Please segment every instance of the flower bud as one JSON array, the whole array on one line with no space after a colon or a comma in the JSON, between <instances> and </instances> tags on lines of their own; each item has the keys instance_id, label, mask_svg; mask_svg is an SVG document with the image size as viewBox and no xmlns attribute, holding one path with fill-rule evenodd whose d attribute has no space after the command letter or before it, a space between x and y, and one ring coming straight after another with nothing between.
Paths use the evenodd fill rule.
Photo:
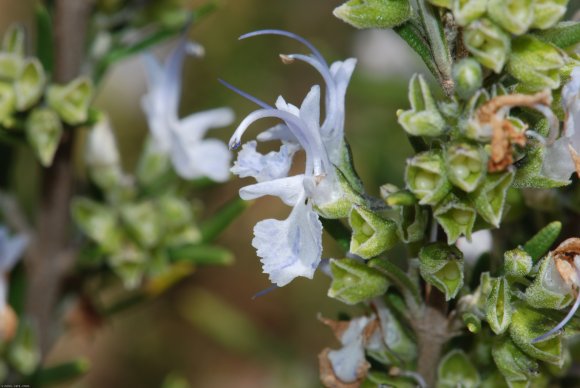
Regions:
<instances>
[{"instance_id":1,"label":"flower bud","mask_svg":"<svg viewBox=\"0 0 580 388\"><path fill-rule=\"evenodd\" d=\"M153 248L158 244L163 234L161 222L157 210L151 201L145 201L140 203L125 204L121 210L121 217L123 222L127 227L130 233L142 248Z\"/></svg>"},{"instance_id":2,"label":"flower bud","mask_svg":"<svg viewBox=\"0 0 580 388\"><path fill-rule=\"evenodd\" d=\"M526 32L532 23L534 18L533 0L489 0L487 7L490 18L501 27L515 35L520 35Z\"/></svg>"},{"instance_id":3,"label":"flower bud","mask_svg":"<svg viewBox=\"0 0 580 388\"><path fill-rule=\"evenodd\" d=\"M495 363L501 373L510 386L514 386L518 383L525 385L534 377L539 373L539 365L537 361L529 357L518 348L509 337L500 337L494 343L492 349L492 356Z\"/></svg>"},{"instance_id":4,"label":"flower bud","mask_svg":"<svg viewBox=\"0 0 580 388\"><path fill-rule=\"evenodd\" d=\"M168 154L159 150L155 144L153 138L151 137L146 139L144 148L141 154L137 167L137 180L140 185L146 188L150 189L157 186L163 186L168 178L173 177L173 170L170 158Z\"/></svg>"},{"instance_id":5,"label":"flower bud","mask_svg":"<svg viewBox=\"0 0 580 388\"><path fill-rule=\"evenodd\" d=\"M464 142L459 143L453 143L445 148L445 159L447 167L449 181L455 186L466 192L473 192L486 176L487 159L487 155L481 146L472 143Z\"/></svg>"},{"instance_id":6,"label":"flower bud","mask_svg":"<svg viewBox=\"0 0 580 388\"><path fill-rule=\"evenodd\" d=\"M356 304L384 294L388 290L389 283L386 278L377 271L368 267L363 263L354 259L340 259L342 260L330 259L330 267L333 279L328 294L329 297L334 298L350 305Z\"/></svg>"},{"instance_id":7,"label":"flower bud","mask_svg":"<svg viewBox=\"0 0 580 388\"><path fill-rule=\"evenodd\" d=\"M499 227L503 214L507 192L514 178L514 171L506 171L508 172L488 174L480 186L470 195L472 202L475 206L478 213L484 220L496 227Z\"/></svg>"},{"instance_id":8,"label":"flower bud","mask_svg":"<svg viewBox=\"0 0 580 388\"><path fill-rule=\"evenodd\" d=\"M512 323L509 330L510 336L516 345L524 352L533 358L553 364L558 365L562 365L564 360L562 348L562 332L557 333L552 337L537 343L532 343L533 340L546 333L554 327L558 322L536 310L531 308L521 303L514 306L514 312L512 318Z\"/></svg>"},{"instance_id":9,"label":"flower bud","mask_svg":"<svg viewBox=\"0 0 580 388\"><path fill-rule=\"evenodd\" d=\"M471 312L468 312L463 314L462 319L465 324L467 328L471 333L476 334L480 332L481 330L481 319L475 314Z\"/></svg>"},{"instance_id":10,"label":"flower bud","mask_svg":"<svg viewBox=\"0 0 580 388\"><path fill-rule=\"evenodd\" d=\"M76 224L86 235L97 243L105 252L110 253L115 251L119 248L121 236L121 232L118 224L118 220L116 212L110 208L87 198L77 198L73 200L71 207L72 216Z\"/></svg>"},{"instance_id":11,"label":"flower bud","mask_svg":"<svg viewBox=\"0 0 580 388\"><path fill-rule=\"evenodd\" d=\"M567 8L568 0L534 0L533 8L534 14L534 19L532 23L532 28L546 29L555 25L565 13Z\"/></svg>"},{"instance_id":12,"label":"flower bud","mask_svg":"<svg viewBox=\"0 0 580 388\"><path fill-rule=\"evenodd\" d=\"M123 179L123 175L121 169L120 156L110 122L106 115L101 115L96 123L91 129L88 135L86 145L85 160L89 168L91 178L102 190L107 191L118 186Z\"/></svg>"},{"instance_id":13,"label":"flower bud","mask_svg":"<svg viewBox=\"0 0 580 388\"><path fill-rule=\"evenodd\" d=\"M409 89L409 100L411 105L411 109L398 114L398 119L399 123L408 134L415 136L439 136L444 132L446 124L438 109L435 101L433 98L429 87L423 76L419 74L415 74L410 80Z\"/></svg>"},{"instance_id":14,"label":"flower bud","mask_svg":"<svg viewBox=\"0 0 580 388\"><path fill-rule=\"evenodd\" d=\"M455 297L463 285L464 279L463 269L464 265L463 254L454 246L449 246L443 243L433 243L422 248L419 253L419 265L421 275L426 281L436 287L444 293L447 301Z\"/></svg>"},{"instance_id":15,"label":"flower bud","mask_svg":"<svg viewBox=\"0 0 580 388\"><path fill-rule=\"evenodd\" d=\"M21 71L24 61L22 57L10 53L0 52L0 80L12 82L17 78Z\"/></svg>"},{"instance_id":16,"label":"flower bud","mask_svg":"<svg viewBox=\"0 0 580 388\"><path fill-rule=\"evenodd\" d=\"M437 373L438 377L437 382L437 387L445 388L460 387L478 387L480 384L480 377L477 370L467 356L462 350L455 349L446 354L441 360L439 364Z\"/></svg>"},{"instance_id":17,"label":"flower bud","mask_svg":"<svg viewBox=\"0 0 580 388\"><path fill-rule=\"evenodd\" d=\"M471 240L471 234L476 218L476 212L474 208L461 200L453 194L449 194L442 202L435 207L433 214L438 223L442 226L447 236L447 240L448 244L454 244L460 236L465 235L468 240Z\"/></svg>"},{"instance_id":18,"label":"flower bud","mask_svg":"<svg viewBox=\"0 0 580 388\"><path fill-rule=\"evenodd\" d=\"M23 66L20 73L14 83L14 87L16 98L16 106L19 111L23 111L28 109L36 103L37 103L43 93L46 79L42 66L38 59L34 58L26 61Z\"/></svg>"},{"instance_id":19,"label":"flower bud","mask_svg":"<svg viewBox=\"0 0 580 388\"><path fill-rule=\"evenodd\" d=\"M455 86L455 90L460 97L466 99L473 95L474 92L482 86L483 76L481 66L477 61L472 58L465 58L453 64L452 75Z\"/></svg>"},{"instance_id":20,"label":"flower bud","mask_svg":"<svg viewBox=\"0 0 580 388\"><path fill-rule=\"evenodd\" d=\"M30 113L25 125L26 133L28 141L38 158L41 164L46 167L51 165L62 136L63 131L62 124L57 114L52 110L48 108L37 108Z\"/></svg>"},{"instance_id":21,"label":"flower bud","mask_svg":"<svg viewBox=\"0 0 580 388\"><path fill-rule=\"evenodd\" d=\"M24 56L25 52L25 40L26 36L25 31L23 26L15 23L10 26L4 34L2 40L2 51L22 57Z\"/></svg>"},{"instance_id":22,"label":"flower bud","mask_svg":"<svg viewBox=\"0 0 580 388\"><path fill-rule=\"evenodd\" d=\"M47 98L48 104L57 112L64 122L70 125L77 125L88 121L89 108L93 97L93 87L91 82L88 78L80 77L65 85L53 85L48 89Z\"/></svg>"},{"instance_id":23,"label":"flower bud","mask_svg":"<svg viewBox=\"0 0 580 388\"><path fill-rule=\"evenodd\" d=\"M403 206L412 206L417 203L417 199L410 191L404 190L399 190L395 192L387 193L384 189L386 185L382 185L381 188L381 195L384 200L388 206L394 207Z\"/></svg>"},{"instance_id":24,"label":"flower bud","mask_svg":"<svg viewBox=\"0 0 580 388\"><path fill-rule=\"evenodd\" d=\"M476 60L484 66L491 69L497 73L501 72L510 51L510 36L503 31L503 30L488 19L480 19L470 24L464 31L464 43L468 50L472 53Z\"/></svg>"},{"instance_id":25,"label":"flower bud","mask_svg":"<svg viewBox=\"0 0 580 388\"><path fill-rule=\"evenodd\" d=\"M429 220L429 211L425 208L418 205L414 205L412 206L402 206L399 211L399 217L397 225L399 238L406 244L419 241L423 239L425 235L425 231Z\"/></svg>"},{"instance_id":26,"label":"flower bud","mask_svg":"<svg viewBox=\"0 0 580 388\"><path fill-rule=\"evenodd\" d=\"M429 151L418 154L412 158L407 160L407 165L405 173L405 179L408 189L416 195L419 200L421 205L435 205L443 199L451 189L451 184L448 179L443 158L439 151Z\"/></svg>"},{"instance_id":27,"label":"flower bud","mask_svg":"<svg viewBox=\"0 0 580 388\"><path fill-rule=\"evenodd\" d=\"M512 41L512 49L507 66L507 71L518 80L526 90L533 91L538 91L546 88L555 89L560 86L560 69L565 65L565 60L559 49L552 45L529 35L525 35L517 38Z\"/></svg>"},{"instance_id":28,"label":"flower bud","mask_svg":"<svg viewBox=\"0 0 580 388\"><path fill-rule=\"evenodd\" d=\"M11 84L0 81L0 123L4 124L5 123L10 121L10 118L16 109L16 98L14 90Z\"/></svg>"},{"instance_id":29,"label":"flower bud","mask_svg":"<svg viewBox=\"0 0 580 388\"><path fill-rule=\"evenodd\" d=\"M157 207L160 217L163 221L165 230L170 231L189 226L194 223L194 219L191 204L187 201L177 196L165 195L157 200Z\"/></svg>"},{"instance_id":30,"label":"flower bud","mask_svg":"<svg viewBox=\"0 0 580 388\"><path fill-rule=\"evenodd\" d=\"M400 25L409 19L411 15L411 8L408 0L350 0L334 9L333 13L336 17L353 26L360 29L373 28L391 28Z\"/></svg>"},{"instance_id":31,"label":"flower bud","mask_svg":"<svg viewBox=\"0 0 580 388\"><path fill-rule=\"evenodd\" d=\"M527 252L520 248L518 248L505 252L504 257L504 264L505 274L507 277L518 278L523 278L529 274L532 268L533 264L532 258Z\"/></svg>"},{"instance_id":32,"label":"flower bud","mask_svg":"<svg viewBox=\"0 0 580 388\"><path fill-rule=\"evenodd\" d=\"M525 300L531 307L539 308L562 309L571 303L572 300L571 289L562 278L556 267L554 257L550 254L541 261L539 272L531 285L525 290Z\"/></svg>"},{"instance_id":33,"label":"flower bud","mask_svg":"<svg viewBox=\"0 0 580 388\"><path fill-rule=\"evenodd\" d=\"M139 286L143 276L146 264L148 259L145 253L135 245L127 242L109 257L109 263L115 272L121 279L125 288L130 289L134 289Z\"/></svg>"},{"instance_id":34,"label":"flower bud","mask_svg":"<svg viewBox=\"0 0 580 388\"><path fill-rule=\"evenodd\" d=\"M486 318L492 330L498 335L504 333L508 328L510 324L513 311L510 296L510 289L509 284L503 276L498 278L490 278L491 290L487 296L485 310Z\"/></svg>"},{"instance_id":35,"label":"flower bud","mask_svg":"<svg viewBox=\"0 0 580 388\"><path fill-rule=\"evenodd\" d=\"M486 8L487 0L451 0L451 8L455 19L457 23L461 26L465 26L471 22L477 20L485 14Z\"/></svg>"},{"instance_id":36,"label":"flower bud","mask_svg":"<svg viewBox=\"0 0 580 388\"><path fill-rule=\"evenodd\" d=\"M349 223L353 231L350 243L350 252L367 259L374 257L391 248L399 241L396 230L397 228L396 223L392 220L383 218L377 214L361 206L353 206L349 218Z\"/></svg>"}]
</instances>

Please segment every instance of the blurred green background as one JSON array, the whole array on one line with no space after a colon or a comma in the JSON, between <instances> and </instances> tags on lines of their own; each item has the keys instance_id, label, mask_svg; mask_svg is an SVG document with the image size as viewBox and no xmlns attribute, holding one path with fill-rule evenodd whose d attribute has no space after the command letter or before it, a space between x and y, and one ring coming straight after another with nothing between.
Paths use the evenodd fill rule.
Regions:
<instances>
[{"instance_id":1,"label":"blurred green background","mask_svg":"<svg viewBox=\"0 0 580 388\"><path fill-rule=\"evenodd\" d=\"M325 296L330 279L318 272L314 280L298 279L285 287L253 300L253 294L270 286L251 245L253 224L264 218L285 218L290 210L277 199L265 198L259 200L220 237L219 242L235 253L235 264L226 268L201 268L193 276L159 299L119 314L92 335L76 330L64 332L48 360L48 364L85 354L92 363L90 374L72 385L78 387L159 387L167 376L175 372L195 387L319 387L317 354L325 347L339 346L330 331L316 319L318 314L333 318L347 307ZM303 64L283 65L277 56L281 53L305 52L305 48L292 40L276 36L258 37L239 42L236 37L246 32L266 28L286 29L310 39L330 62L356 56L359 60L346 98L346 133L353 150L356 166L370 193L378 194L378 187L385 182L402 184L404 160L412 152L396 120L396 109L407 107L406 84L414 71L426 72L416 57L395 34L387 31L357 31L332 16L332 9L340 4L340 0L221 0L217 10L192 28L191 38L206 47L204 59L188 59L184 70L181 115L219 106L231 106L236 112L238 122L256 107L218 83L217 79L222 78L267 102L273 102L279 94L297 106L313 84L323 82L314 70ZM148 128L140 107L140 97L145 91L144 69L139 58L132 58L121 63L109 72L99 90L97 105L110 113L127 171L132 171ZM31 26L32 0L0 0L0 24L2 31L15 20ZM239 187L251 182L234 178L230 183L210 188L203 193L206 216L236 195ZM341 252L326 238L323 257L334 257ZM254 126L247 135L247 140L272 123L265 121ZM212 135L227 139L236 127L214 130ZM158 56L166 55L172 46L170 41L154 50ZM182 1L186 7L198 7L204 1Z\"/></svg>"}]
</instances>

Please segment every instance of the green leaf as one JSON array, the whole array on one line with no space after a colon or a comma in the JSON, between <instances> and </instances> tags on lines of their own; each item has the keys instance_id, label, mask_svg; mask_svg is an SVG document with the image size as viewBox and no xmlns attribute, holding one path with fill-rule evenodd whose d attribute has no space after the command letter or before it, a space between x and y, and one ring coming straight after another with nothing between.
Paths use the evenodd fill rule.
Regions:
<instances>
[{"instance_id":1,"label":"green leaf","mask_svg":"<svg viewBox=\"0 0 580 388\"><path fill-rule=\"evenodd\" d=\"M60 384L68 382L71 380L78 378L87 373L90 368L90 362L86 359L82 358L77 360L72 361L53 366L40 369L32 378L32 385L45 386L49 386L55 384Z\"/></svg>"},{"instance_id":2,"label":"green leaf","mask_svg":"<svg viewBox=\"0 0 580 388\"><path fill-rule=\"evenodd\" d=\"M333 13L336 17L349 24L359 29L382 28L391 28L399 25L408 20L411 16L411 7L408 0L350 0L334 9Z\"/></svg>"},{"instance_id":3,"label":"green leaf","mask_svg":"<svg viewBox=\"0 0 580 388\"><path fill-rule=\"evenodd\" d=\"M247 208L254 202L250 201L245 201L236 197L221 208L211 217L200 225L200 229L203 242L211 242L218 236Z\"/></svg>"},{"instance_id":4,"label":"green leaf","mask_svg":"<svg viewBox=\"0 0 580 388\"><path fill-rule=\"evenodd\" d=\"M535 263L548 252L550 248L556 240L562 229L562 225L560 221L554 221L544 227L529 240L525 244L523 248L532 258Z\"/></svg>"},{"instance_id":5,"label":"green leaf","mask_svg":"<svg viewBox=\"0 0 580 388\"><path fill-rule=\"evenodd\" d=\"M542 31L535 32L534 35L538 38L546 42L551 43L561 48L568 48L580 43L580 22L572 21L560 22L552 28Z\"/></svg>"},{"instance_id":6,"label":"green leaf","mask_svg":"<svg viewBox=\"0 0 580 388\"><path fill-rule=\"evenodd\" d=\"M232 253L227 249L216 246L206 245L189 244L173 247L168 247L168 254L171 261L186 261L196 265L229 265L233 263L234 257Z\"/></svg>"},{"instance_id":7,"label":"green leaf","mask_svg":"<svg viewBox=\"0 0 580 388\"><path fill-rule=\"evenodd\" d=\"M420 32L411 22L407 22L399 26L394 28L394 30L421 58L427 67L431 72L433 76L438 77L439 74L428 44Z\"/></svg>"},{"instance_id":8,"label":"green leaf","mask_svg":"<svg viewBox=\"0 0 580 388\"><path fill-rule=\"evenodd\" d=\"M51 16L46 7L38 0L35 11L37 32L36 37L37 56L46 72L50 74L53 72L54 64L54 52L53 29Z\"/></svg>"}]
</instances>

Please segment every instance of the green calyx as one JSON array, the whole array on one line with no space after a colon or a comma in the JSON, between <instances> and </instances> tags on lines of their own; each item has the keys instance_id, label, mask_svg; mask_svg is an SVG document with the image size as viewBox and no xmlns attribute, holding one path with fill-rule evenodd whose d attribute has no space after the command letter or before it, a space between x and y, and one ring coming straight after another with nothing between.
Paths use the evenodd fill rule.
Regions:
<instances>
[{"instance_id":1,"label":"green calyx","mask_svg":"<svg viewBox=\"0 0 580 388\"><path fill-rule=\"evenodd\" d=\"M411 109L398 114L398 120L400 124L406 132L413 136L439 136L444 132L446 124L441 114L438 109L429 87L423 76L419 74L415 74L411 79L409 85L409 100L411 105Z\"/></svg>"},{"instance_id":2,"label":"green calyx","mask_svg":"<svg viewBox=\"0 0 580 388\"><path fill-rule=\"evenodd\" d=\"M352 208L349 218L349 223L353 231L350 246L350 251L355 254L367 259L374 257L391 248L399 241L397 234L397 226L395 222L389 219L385 219L373 212L361 206L356 206Z\"/></svg>"},{"instance_id":3,"label":"green calyx","mask_svg":"<svg viewBox=\"0 0 580 388\"><path fill-rule=\"evenodd\" d=\"M422 248L419 253L419 267L421 275L426 281L436 287L445 294L446 301L456 297L463 285L464 279L464 275L463 271L464 261L462 252L454 246L449 246L443 243L433 243Z\"/></svg>"},{"instance_id":4,"label":"green calyx","mask_svg":"<svg viewBox=\"0 0 580 388\"><path fill-rule=\"evenodd\" d=\"M340 259L342 260L330 259L330 267L333 279L328 294L329 297L337 299L347 304L352 305L368 300L385 293L389 286L388 280L378 271L368 267L366 264L354 259Z\"/></svg>"},{"instance_id":5,"label":"green calyx","mask_svg":"<svg viewBox=\"0 0 580 388\"><path fill-rule=\"evenodd\" d=\"M409 0L350 0L334 9L333 13L336 17L353 26L360 29L375 28L393 28L407 21L411 16L411 8Z\"/></svg>"}]
</instances>

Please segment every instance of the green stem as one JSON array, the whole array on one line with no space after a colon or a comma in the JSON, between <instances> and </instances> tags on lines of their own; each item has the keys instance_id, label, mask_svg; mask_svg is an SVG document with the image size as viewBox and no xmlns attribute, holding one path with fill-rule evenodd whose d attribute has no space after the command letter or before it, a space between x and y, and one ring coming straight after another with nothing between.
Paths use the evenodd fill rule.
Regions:
<instances>
[{"instance_id":1,"label":"green stem","mask_svg":"<svg viewBox=\"0 0 580 388\"><path fill-rule=\"evenodd\" d=\"M448 96L452 95L454 86L451 74L452 66L452 59L450 54L441 22L436 10L432 5L428 4L426 0L416 0L417 8L423 24L431 50L431 53L437 67L438 73L438 79L443 89Z\"/></svg>"}]
</instances>

